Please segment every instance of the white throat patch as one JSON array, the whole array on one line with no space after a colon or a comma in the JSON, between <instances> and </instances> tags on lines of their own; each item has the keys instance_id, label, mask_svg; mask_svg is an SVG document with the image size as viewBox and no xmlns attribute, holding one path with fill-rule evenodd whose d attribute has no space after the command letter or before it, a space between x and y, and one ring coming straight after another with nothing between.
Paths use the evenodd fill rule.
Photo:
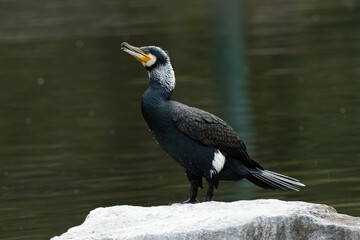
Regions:
<instances>
[{"instance_id":1,"label":"white throat patch","mask_svg":"<svg viewBox=\"0 0 360 240\"><path fill-rule=\"evenodd\" d=\"M154 54L149 53L148 55L150 58L150 60L146 62L140 62L144 65L143 66L149 67L153 65L156 61L157 60L156 56L152 55Z\"/></svg>"}]
</instances>

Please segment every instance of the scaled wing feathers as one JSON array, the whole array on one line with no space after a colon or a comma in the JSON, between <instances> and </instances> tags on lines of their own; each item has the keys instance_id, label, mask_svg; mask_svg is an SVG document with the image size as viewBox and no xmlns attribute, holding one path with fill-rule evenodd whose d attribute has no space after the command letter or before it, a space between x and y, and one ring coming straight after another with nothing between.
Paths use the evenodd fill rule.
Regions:
<instances>
[{"instance_id":1,"label":"scaled wing feathers","mask_svg":"<svg viewBox=\"0 0 360 240\"><path fill-rule=\"evenodd\" d=\"M246 151L246 147L237 135L237 134L226 122L212 114L196 108L189 107L185 105L180 104L173 108L172 117L174 123L178 129L190 137L208 146L213 147L239 160L249 167L258 167L256 163L251 159Z\"/></svg>"}]
</instances>

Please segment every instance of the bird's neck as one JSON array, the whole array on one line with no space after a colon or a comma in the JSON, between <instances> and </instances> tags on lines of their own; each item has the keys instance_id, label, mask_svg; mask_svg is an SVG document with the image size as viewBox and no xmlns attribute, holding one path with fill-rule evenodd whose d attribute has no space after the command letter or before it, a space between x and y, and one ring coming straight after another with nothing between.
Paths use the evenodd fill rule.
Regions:
<instances>
[{"instance_id":1,"label":"bird's neck","mask_svg":"<svg viewBox=\"0 0 360 240\"><path fill-rule=\"evenodd\" d=\"M172 66L170 62L166 63L168 64L162 65L156 66L156 67L148 71L150 83L149 82L149 87L153 87L155 88L160 87L164 88L165 91L169 93L171 98L171 96L173 91L175 87L175 75Z\"/></svg>"},{"instance_id":2,"label":"bird's neck","mask_svg":"<svg viewBox=\"0 0 360 240\"><path fill-rule=\"evenodd\" d=\"M169 91L166 89L165 89L163 85L157 81L152 81L150 80L148 88L144 94L143 96L143 100L147 100L156 103L154 102L163 101L167 101L171 99L173 92L174 91Z\"/></svg>"},{"instance_id":3,"label":"bird's neck","mask_svg":"<svg viewBox=\"0 0 360 240\"><path fill-rule=\"evenodd\" d=\"M166 109L170 100L172 96L173 91L175 87L175 79L174 72L170 64L166 65L158 66L156 68L148 70L149 74L149 85L147 89L143 95L142 100L141 107L144 118L148 124L150 129L161 129L162 123L162 119L167 119L162 116L167 113Z\"/></svg>"}]
</instances>

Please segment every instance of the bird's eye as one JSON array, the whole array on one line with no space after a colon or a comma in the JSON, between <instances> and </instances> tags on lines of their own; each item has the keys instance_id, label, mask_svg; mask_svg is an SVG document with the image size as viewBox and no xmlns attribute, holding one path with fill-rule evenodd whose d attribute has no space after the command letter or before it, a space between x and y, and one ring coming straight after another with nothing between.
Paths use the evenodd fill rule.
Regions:
<instances>
[{"instance_id":1,"label":"bird's eye","mask_svg":"<svg viewBox=\"0 0 360 240\"><path fill-rule=\"evenodd\" d=\"M149 54L149 50L146 49L144 52L146 53L144 54Z\"/></svg>"}]
</instances>

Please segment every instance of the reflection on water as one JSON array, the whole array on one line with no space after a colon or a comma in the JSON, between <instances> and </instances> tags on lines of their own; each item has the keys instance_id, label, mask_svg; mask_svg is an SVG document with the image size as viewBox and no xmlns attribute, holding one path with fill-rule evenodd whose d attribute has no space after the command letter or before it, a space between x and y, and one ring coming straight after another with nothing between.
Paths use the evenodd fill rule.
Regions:
<instances>
[{"instance_id":1,"label":"reflection on water","mask_svg":"<svg viewBox=\"0 0 360 240\"><path fill-rule=\"evenodd\" d=\"M170 50L177 77L176 99L187 104L202 108L221 116L234 126L246 143L252 156L267 168L298 178L308 186L298 193L269 192L245 183L221 183L214 200L229 201L241 199L272 198L325 203L335 207L339 212L360 216L359 169L360 112L359 107L360 23L358 6L351 1L304 2L260 1L232 2L242 10L245 28L218 38L219 26L226 26L226 8L216 11L217 7L200 1L193 9L183 2L176 3L139 1L76 1L65 3L61 1L18 1L0 1L0 76L1 80L0 97L0 170L0 239L46 239L63 232L71 226L80 224L91 209L115 204L156 205L182 201L187 198L189 185L181 168L162 151L150 135L140 113L140 98L147 85L147 75L142 66L120 51L120 43L125 40L135 45L156 44ZM245 85L225 77L226 68L243 75L249 81ZM239 44L236 51L244 50L243 55L231 56L231 46ZM221 40L230 46L219 47ZM232 16L237 12L234 6ZM234 66L243 63L248 66Z\"/></svg>"}]
</instances>

